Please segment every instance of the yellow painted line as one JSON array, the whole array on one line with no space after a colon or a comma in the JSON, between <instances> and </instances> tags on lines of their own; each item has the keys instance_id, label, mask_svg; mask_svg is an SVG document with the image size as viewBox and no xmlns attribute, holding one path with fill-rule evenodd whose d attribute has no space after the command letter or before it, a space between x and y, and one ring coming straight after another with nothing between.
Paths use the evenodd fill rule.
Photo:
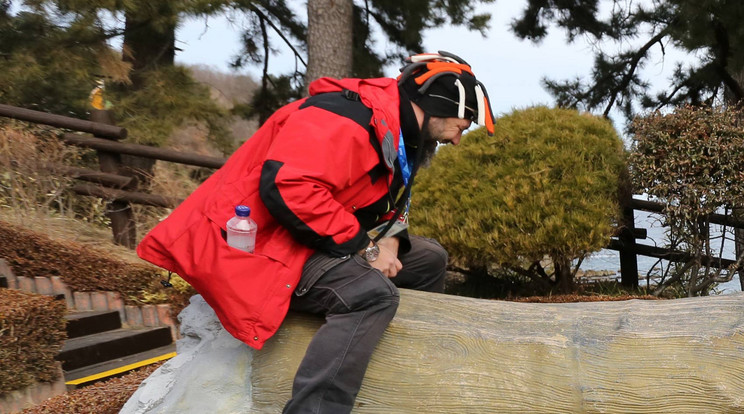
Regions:
<instances>
[{"instance_id":1,"label":"yellow painted line","mask_svg":"<svg viewBox=\"0 0 744 414\"><path fill-rule=\"evenodd\" d=\"M64 383L67 385L77 385L103 378L111 376L138 368L175 357L177 355L175 351L167 354L162 355L145 360L96 374Z\"/></svg>"}]
</instances>

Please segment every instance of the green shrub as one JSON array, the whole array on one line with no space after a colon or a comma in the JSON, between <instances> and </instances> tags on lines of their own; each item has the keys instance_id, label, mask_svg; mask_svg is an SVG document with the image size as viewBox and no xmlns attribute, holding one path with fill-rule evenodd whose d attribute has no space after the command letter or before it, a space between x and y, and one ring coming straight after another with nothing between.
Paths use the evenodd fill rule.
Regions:
<instances>
[{"instance_id":1,"label":"green shrub","mask_svg":"<svg viewBox=\"0 0 744 414\"><path fill-rule=\"evenodd\" d=\"M733 277L735 268L743 263L744 257L739 257L736 264L727 269L713 268L705 264L704 256L719 256L727 237L720 237L716 249L711 244L709 215L722 210L730 211L744 207L744 183L741 164L744 157L744 126L741 121L743 114L741 110L705 108L687 106L678 108L668 115L657 112L634 119L631 128L634 134L634 142L629 159L631 174L637 192L646 193L665 204L664 224L669 227L667 247L688 252L692 258L685 263L671 265L662 273L656 294L672 287L686 292L688 296L707 294L716 283L729 281ZM732 231L724 229L723 236Z\"/></svg>"},{"instance_id":2,"label":"green shrub","mask_svg":"<svg viewBox=\"0 0 744 414\"><path fill-rule=\"evenodd\" d=\"M413 231L436 238L447 248L454 264L482 274L492 265L498 265L530 278L547 290L570 291L574 289L572 261L607 246L620 212L617 201L620 175L624 168L624 154L622 142L608 120L570 110L538 107L514 112L497 120L495 135L489 138L483 128L466 135L458 147L441 147L430 168L420 171L413 194L411 220Z\"/></svg>"},{"instance_id":3,"label":"green shrub","mask_svg":"<svg viewBox=\"0 0 744 414\"><path fill-rule=\"evenodd\" d=\"M62 342L66 339L64 315L66 309L64 301L59 301L47 296L32 294L10 289L0 289L0 394L23 388L36 382L50 382L57 379L59 372L54 358L61 348Z\"/></svg>"}]
</instances>

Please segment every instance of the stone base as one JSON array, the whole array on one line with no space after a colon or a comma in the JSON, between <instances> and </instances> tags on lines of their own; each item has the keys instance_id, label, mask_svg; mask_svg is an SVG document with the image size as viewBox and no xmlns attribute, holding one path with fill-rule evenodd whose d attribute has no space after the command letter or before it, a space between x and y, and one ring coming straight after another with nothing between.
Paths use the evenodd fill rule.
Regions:
<instances>
[{"instance_id":1,"label":"stone base","mask_svg":"<svg viewBox=\"0 0 744 414\"><path fill-rule=\"evenodd\" d=\"M0 414L5 414L18 413L25 409L30 408L50 398L66 393L67 391L63 375L62 374L61 364L58 364L59 379L52 383L37 383L27 387L22 390L17 390L0 395Z\"/></svg>"}]
</instances>

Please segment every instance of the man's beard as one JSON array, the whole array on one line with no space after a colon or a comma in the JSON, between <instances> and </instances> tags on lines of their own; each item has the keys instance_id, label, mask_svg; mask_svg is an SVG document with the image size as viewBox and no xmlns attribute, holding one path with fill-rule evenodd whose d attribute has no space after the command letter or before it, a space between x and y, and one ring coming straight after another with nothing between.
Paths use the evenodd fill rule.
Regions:
<instances>
[{"instance_id":1,"label":"man's beard","mask_svg":"<svg viewBox=\"0 0 744 414\"><path fill-rule=\"evenodd\" d=\"M425 129L421 132L422 138L422 144L420 149L421 153L419 159L420 157L420 166L424 168L430 166L432 160L436 151L438 145L438 141L432 137L430 132L428 128L423 128Z\"/></svg>"}]
</instances>

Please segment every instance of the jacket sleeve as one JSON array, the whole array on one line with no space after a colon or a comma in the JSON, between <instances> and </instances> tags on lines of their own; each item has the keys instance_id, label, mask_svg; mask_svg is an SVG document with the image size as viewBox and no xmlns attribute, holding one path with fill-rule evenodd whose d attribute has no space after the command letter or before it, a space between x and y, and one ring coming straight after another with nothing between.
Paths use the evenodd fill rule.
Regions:
<instances>
[{"instance_id":1,"label":"jacket sleeve","mask_svg":"<svg viewBox=\"0 0 744 414\"><path fill-rule=\"evenodd\" d=\"M353 253L364 248L370 240L365 231L351 212L347 211L334 195L365 178L371 161L375 162L377 156L370 144L368 130L349 119L315 107L308 107L297 112L289 117L274 138L261 171L260 194L262 200L275 219L289 231L298 242L334 256L341 256Z\"/></svg>"}]
</instances>

